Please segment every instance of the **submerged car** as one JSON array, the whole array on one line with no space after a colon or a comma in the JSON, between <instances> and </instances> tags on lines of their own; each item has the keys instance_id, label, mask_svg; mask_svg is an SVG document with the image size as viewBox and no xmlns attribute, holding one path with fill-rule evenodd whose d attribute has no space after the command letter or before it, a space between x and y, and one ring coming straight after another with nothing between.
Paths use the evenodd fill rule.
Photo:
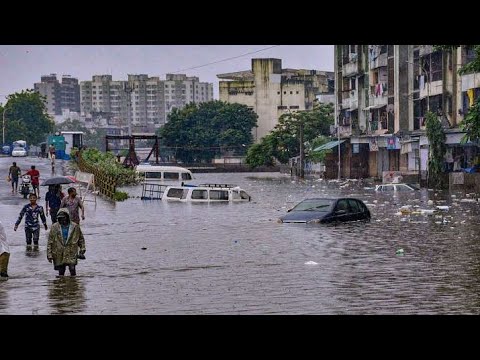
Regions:
<instances>
[{"instance_id":1,"label":"submerged car","mask_svg":"<svg viewBox=\"0 0 480 360\"><path fill-rule=\"evenodd\" d=\"M302 201L289 210L287 214L279 219L283 223L330 223L335 222L360 221L369 221L371 217L370 211L365 204L361 200L353 198L310 198Z\"/></svg>"},{"instance_id":2,"label":"submerged car","mask_svg":"<svg viewBox=\"0 0 480 360\"><path fill-rule=\"evenodd\" d=\"M419 188L412 184L404 183L387 183L389 184L385 184L377 185L375 189L377 191L387 192L404 191L412 191L419 190Z\"/></svg>"},{"instance_id":3,"label":"submerged car","mask_svg":"<svg viewBox=\"0 0 480 360\"><path fill-rule=\"evenodd\" d=\"M11 154L14 157L23 157L27 156L27 152L25 148L21 147L14 147Z\"/></svg>"}]
</instances>

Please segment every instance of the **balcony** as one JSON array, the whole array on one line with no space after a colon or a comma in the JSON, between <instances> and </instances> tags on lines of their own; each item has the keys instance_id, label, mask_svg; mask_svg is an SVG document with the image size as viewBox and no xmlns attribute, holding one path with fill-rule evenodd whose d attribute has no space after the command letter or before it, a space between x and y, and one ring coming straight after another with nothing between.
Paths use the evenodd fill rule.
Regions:
<instances>
[{"instance_id":1,"label":"balcony","mask_svg":"<svg viewBox=\"0 0 480 360\"><path fill-rule=\"evenodd\" d=\"M387 65L387 53L382 53L384 54L381 54L377 57L369 62L370 69L373 69L381 67L386 67Z\"/></svg>"},{"instance_id":2,"label":"balcony","mask_svg":"<svg viewBox=\"0 0 480 360\"><path fill-rule=\"evenodd\" d=\"M344 77L351 76L358 74L359 70L358 62L355 60L354 62L350 62L343 65L343 70L342 72Z\"/></svg>"},{"instance_id":3,"label":"balcony","mask_svg":"<svg viewBox=\"0 0 480 360\"><path fill-rule=\"evenodd\" d=\"M347 98L343 98L342 103L342 108L344 109L348 109L353 110L358 109L358 101L357 90L349 90L348 92L344 92L344 94L348 94L350 96Z\"/></svg>"}]
</instances>

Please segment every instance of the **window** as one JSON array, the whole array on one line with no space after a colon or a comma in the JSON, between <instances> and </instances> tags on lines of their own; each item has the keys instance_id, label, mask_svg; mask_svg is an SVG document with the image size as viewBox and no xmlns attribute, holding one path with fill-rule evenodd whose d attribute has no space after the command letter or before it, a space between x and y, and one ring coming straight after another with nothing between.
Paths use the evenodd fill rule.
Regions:
<instances>
[{"instance_id":1,"label":"window","mask_svg":"<svg viewBox=\"0 0 480 360\"><path fill-rule=\"evenodd\" d=\"M176 198L180 199L185 198L184 195L184 190L182 189L176 188L172 188L168 190L167 197Z\"/></svg>"},{"instance_id":2,"label":"window","mask_svg":"<svg viewBox=\"0 0 480 360\"><path fill-rule=\"evenodd\" d=\"M178 180L179 178L179 174L175 172L165 172L164 175L164 179L167 180Z\"/></svg>"},{"instance_id":3,"label":"window","mask_svg":"<svg viewBox=\"0 0 480 360\"><path fill-rule=\"evenodd\" d=\"M146 172L145 175L146 178L159 179L161 179L161 172ZM139 173L140 176L143 176L143 173Z\"/></svg>"},{"instance_id":4,"label":"window","mask_svg":"<svg viewBox=\"0 0 480 360\"><path fill-rule=\"evenodd\" d=\"M208 199L208 194L207 190L193 190L192 193L191 198L194 199Z\"/></svg>"},{"instance_id":5,"label":"window","mask_svg":"<svg viewBox=\"0 0 480 360\"><path fill-rule=\"evenodd\" d=\"M339 200L336 207L336 211L345 210L347 213L349 209L348 204L346 199L341 199L343 200Z\"/></svg>"},{"instance_id":6,"label":"window","mask_svg":"<svg viewBox=\"0 0 480 360\"><path fill-rule=\"evenodd\" d=\"M181 176L182 180L192 180L191 174L189 173L181 173Z\"/></svg>"},{"instance_id":7,"label":"window","mask_svg":"<svg viewBox=\"0 0 480 360\"><path fill-rule=\"evenodd\" d=\"M228 200L228 191L226 190L210 190L210 200Z\"/></svg>"},{"instance_id":8,"label":"window","mask_svg":"<svg viewBox=\"0 0 480 360\"><path fill-rule=\"evenodd\" d=\"M348 199L348 202L353 213L363 212L359 206L359 205L356 200L352 199Z\"/></svg>"}]
</instances>

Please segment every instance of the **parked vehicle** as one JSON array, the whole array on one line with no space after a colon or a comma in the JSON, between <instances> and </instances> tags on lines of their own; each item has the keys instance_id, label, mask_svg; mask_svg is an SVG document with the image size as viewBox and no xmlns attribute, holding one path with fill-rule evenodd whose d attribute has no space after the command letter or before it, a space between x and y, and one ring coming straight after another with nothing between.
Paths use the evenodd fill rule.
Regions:
<instances>
[{"instance_id":1,"label":"parked vehicle","mask_svg":"<svg viewBox=\"0 0 480 360\"><path fill-rule=\"evenodd\" d=\"M3 146L2 147L2 154L6 155L10 155L10 150L11 152L10 146L6 145L5 145Z\"/></svg>"},{"instance_id":2,"label":"parked vehicle","mask_svg":"<svg viewBox=\"0 0 480 360\"><path fill-rule=\"evenodd\" d=\"M172 184L177 183L179 184L184 181L188 181L193 179L193 175L190 170L182 167L172 166L153 165L147 164L138 164L135 169L137 173L140 180L146 182L163 183L167 183Z\"/></svg>"},{"instance_id":3,"label":"parked vehicle","mask_svg":"<svg viewBox=\"0 0 480 360\"><path fill-rule=\"evenodd\" d=\"M283 223L329 223L336 222L359 221L370 221L371 215L369 210L365 204L361 200L353 198L310 198L302 201L288 211L289 212L278 220Z\"/></svg>"},{"instance_id":4,"label":"parked vehicle","mask_svg":"<svg viewBox=\"0 0 480 360\"><path fill-rule=\"evenodd\" d=\"M406 183L389 183L387 184L381 184L376 186L375 191L389 192L404 191L412 191L419 190L419 188L414 185Z\"/></svg>"},{"instance_id":5,"label":"parked vehicle","mask_svg":"<svg viewBox=\"0 0 480 360\"><path fill-rule=\"evenodd\" d=\"M24 199L26 199L29 194L33 191L33 187L31 187L31 179L30 175L23 175L21 178L20 189L19 191L21 195L22 194Z\"/></svg>"},{"instance_id":6,"label":"parked vehicle","mask_svg":"<svg viewBox=\"0 0 480 360\"><path fill-rule=\"evenodd\" d=\"M246 191L235 185L231 184L211 184L189 185L185 184L181 185L164 185L158 184L146 183L143 185L142 198L144 200L148 200L157 199L167 201L192 202L202 203L207 202L245 202L250 201L251 197L246 192Z\"/></svg>"},{"instance_id":7,"label":"parked vehicle","mask_svg":"<svg viewBox=\"0 0 480 360\"><path fill-rule=\"evenodd\" d=\"M27 156L27 152L25 148L21 147L14 147L12 151L11 156L16 157L23 157Z\"/></svg>"}]
</instances>

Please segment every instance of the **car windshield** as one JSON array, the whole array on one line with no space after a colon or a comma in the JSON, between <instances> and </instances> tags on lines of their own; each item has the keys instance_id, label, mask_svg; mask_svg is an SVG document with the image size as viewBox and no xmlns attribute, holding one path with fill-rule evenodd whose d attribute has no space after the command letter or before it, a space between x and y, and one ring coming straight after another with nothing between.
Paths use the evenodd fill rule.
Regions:
<instances>
[{"instance_id":1,"label":"car windshield","mask_svg":"<svg viewBox=\"0 0 480 360\"><path fill-rule=\"evenodd\" d=\"M333 200L323 199L308 199L310 200L305 200L296 205L292 210L293 211L316 211L327 212L333 203L334 202Z\"/></svg>"},{"instance_id":2,"label":"car windshield","mask_svg":"<svg viewBox=\"0 0 480 360\"><path fill-rule=\"evenodd\" d=\"M414 190L419 190L419 188L412 184L406 184Z\"/></svg>"}]
</instances>

